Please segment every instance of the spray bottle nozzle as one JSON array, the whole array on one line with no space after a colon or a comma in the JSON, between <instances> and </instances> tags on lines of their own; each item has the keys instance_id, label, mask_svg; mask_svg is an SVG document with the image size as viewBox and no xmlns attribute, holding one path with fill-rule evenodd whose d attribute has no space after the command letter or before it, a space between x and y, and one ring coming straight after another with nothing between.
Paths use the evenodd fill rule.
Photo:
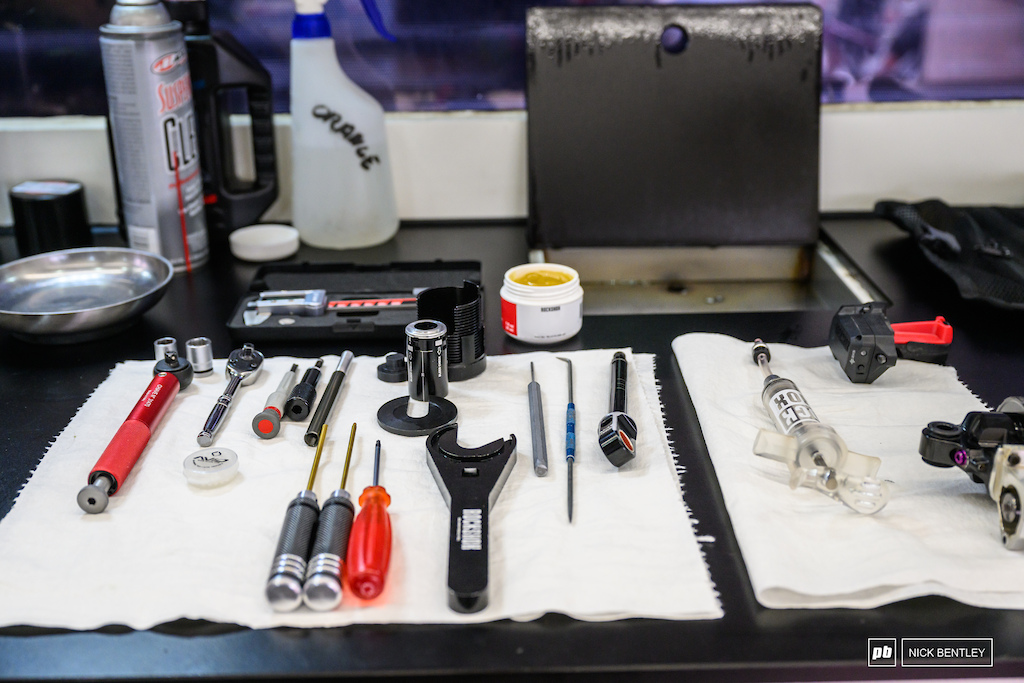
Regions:
<instances>
[{"instance_id":1,"label":"spray bottle nozzle","mask_svg":"<svg viewBox=\"0 0 1024 683\"><path fill-rule=\"evenodd\" d=\"M330 36L330 26L324 13L324 6L328 0L295 0L296 12L292 27L292 38L321 38ZM375 29L382 37L392 42L397 42L397 38L386 29L380 12L374 0L360 0L368 18Z\"/></svg>"},{"instance_id":2,"label":"spray bottle nozzle","mask_svg":"<svg viewBox=\"0 0 1024 683\"><path fill-rule=\"evenodd\" d=\"M386 29L380 12L374 0L361 0L362 5L371 23L380 35L384 38L392 42L397 42L397 38Z\"/></svg>"}]
</instances>

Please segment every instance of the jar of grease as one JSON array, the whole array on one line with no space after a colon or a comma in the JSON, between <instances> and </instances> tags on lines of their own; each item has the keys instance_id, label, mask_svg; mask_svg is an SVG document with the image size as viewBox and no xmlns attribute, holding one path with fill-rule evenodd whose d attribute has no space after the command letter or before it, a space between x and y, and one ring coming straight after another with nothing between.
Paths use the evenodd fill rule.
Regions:
<instances>
[{"instance_id":1,"label":"jar of grease","mask_svg":"<svg viewBox=\"0 0 1024 683\"><path fill-rule=\"evenodd\" d=\"M582 307L583 291L577 271L567 266L545 263L517 265L506 272L500 294L503 331L513 338L530 344L553 344L570 338L578 333L582 325Z\"/></svg>"}]
</instances>

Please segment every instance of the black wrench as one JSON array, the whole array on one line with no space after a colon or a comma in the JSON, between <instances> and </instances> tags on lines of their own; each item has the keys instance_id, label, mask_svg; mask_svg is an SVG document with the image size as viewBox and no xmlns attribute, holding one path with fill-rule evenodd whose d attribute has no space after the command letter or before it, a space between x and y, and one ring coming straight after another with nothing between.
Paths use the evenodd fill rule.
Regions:
<instances>
[{"instance_id":1,"label":"black wrench","mask_svg":"<svg viewBox=\"0 0 1024 683\"><path fill-rule=\"evenodd\" d=\"M468 613L480 611L487 606L488 562L488 527L489 511L495 502L516 461L516 438L512 434L507 441L500 439L474 449L465 449L457 443L457 424L449 424L434 431L427 439L427 463L451 512L448 572L448 606L456 612Z\"/></svg>"}]
</instances>

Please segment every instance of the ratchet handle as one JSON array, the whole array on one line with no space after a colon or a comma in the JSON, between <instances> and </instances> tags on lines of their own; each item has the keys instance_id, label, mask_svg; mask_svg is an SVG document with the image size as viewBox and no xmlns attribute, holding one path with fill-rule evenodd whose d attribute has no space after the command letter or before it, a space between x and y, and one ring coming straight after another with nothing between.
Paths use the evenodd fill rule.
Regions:
<instances>
[{"instance_id":1,"label":"ratchet handle","mask_svg":"<svg viewBox=\"0 0 1024 683\"><path fill-rule=\"evenodd\" d=\"M168 373L159 373L152 380L143 395L107 446L90 473L89 480L91 484L99 474L108 474L113 481L113 489L107 493L111 494L116 491L135 465L150 440L152 432L164 417L180 387L179 379Z\"/></svg>"},{"instance_id":2,"label":"ratchet handle","mask_svg":"<svg viewBox=\"0 0 1024 683\"><path fill-rule=\"evenodd\" d=\"M224 393L217 400L206 421L202 430L197 438L199 445L205 447L212 445L213 441L213 435L218 431L224 418L228 411L234 395L241 383L241 378L237 376L232 376Z\"/></svg>"}]
</instances>

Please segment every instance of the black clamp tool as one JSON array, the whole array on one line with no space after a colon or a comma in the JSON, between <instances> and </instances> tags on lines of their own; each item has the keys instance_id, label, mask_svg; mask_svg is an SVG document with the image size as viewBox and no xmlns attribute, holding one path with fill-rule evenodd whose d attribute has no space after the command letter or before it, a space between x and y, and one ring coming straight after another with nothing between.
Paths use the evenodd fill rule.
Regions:
<instances>
[{"instance_id":1,"label":"black clamp tool","mask_svg":"<svg viewBox=\"0 0 1024 683\"><path fill-rule=\"evenodd\" d=\"M932 321L912 322L891 324L884 313L889 304L880 301L871 303L842 306L833 317L829 334L829 348L851 381L855 383L871 383L896 363L897 358L944 364L952 341L953 329L941 316Z\"/></svg>"},{"instance_id":2,"label":"black clamp tool","mask_svg":"<svg viewBox=\"0 0 1024 683\"><path fill-rule=\"evenodd\" d=\"M938 467L959 467L976 482L985 485L991 498L998 504L1002 542L1008 550L1024 550L1024 526L1021 522L1024 485L1024 397L1009 397L993 412L968 412L960 426L944 422L931 422L922 431L919 452L926 463Z\"/></svg>"},{"instance_id":3,"label":"black clamp tool","mask_svg":"<svg viewBox=\"0 0 1024 683\"><path fill-rule=\"evenodd\" d=\"M508 440L500 439L475 449L465 449L457 443L457 424L448 424L434 431L427 439L427 463L451 512L448 571L449 608L457 612L468 613L481 611L487 604L489 511L494 504L516 461L516 438L511 434Z\"/></svg>"},{"instance_id":4,"label":"black clamp tool","mask_svg":"<svg viewBox=\"0 0 1024 683\"><path fill-rule=\"evenodd\" d=\"M635 457L637 430L636 422L626 414L627 361L624 353L616 352L613 357L612 368L611 412L604 416L599 424L598 441L605 456L615 467L620 467Z\"/></svg>"}]
</instances>

